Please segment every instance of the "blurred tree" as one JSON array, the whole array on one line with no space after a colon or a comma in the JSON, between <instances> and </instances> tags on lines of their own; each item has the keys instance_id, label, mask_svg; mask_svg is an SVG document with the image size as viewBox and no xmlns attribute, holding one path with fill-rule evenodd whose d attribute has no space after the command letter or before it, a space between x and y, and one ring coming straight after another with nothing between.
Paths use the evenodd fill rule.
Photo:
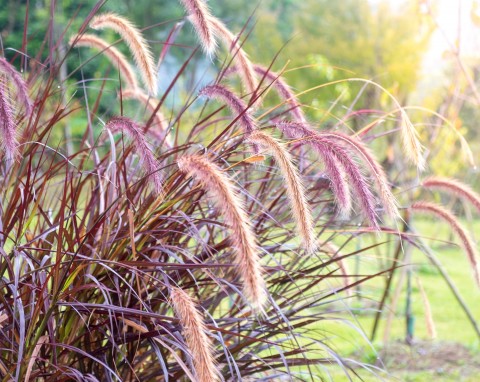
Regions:
<instances>
[{"instance_id":1,"label":"blurred tree","mask_svg":"<svg viewBox=\"0 0 480 382\"><path fill-rule=\"evenodd\" d=\"M297 36L287 49L286 55L292 58L292 67L305 65L305 57L310 57L311 62L318 65L318 70L302 70L291 74L296 84L303 84L302 88L314 87L320 81L354 77L372 79L394 93L401 103L406 102L409 94L414 90L420 73L422 57L427 48L433 27L418 11L416 1L405 1L401 11L392 8L391 2L381 1L374 8L365 0L345 0L341 2L334 2L326 0L305 0L297 9L295 19L295 29ZM360 106L368 108L379 107L382 100L378 91L372 87L367 87L365 96L361 98ZM351 85L350 99L355 98L362 85ZM324 102L319 103L327 105L333 94L328 94ZM327 78L324 74L327 66L332 73ZM321 100L320 91L311 96ZM346 69L344 70L334 69L334 67Z\"/></svg>"},{"instance_id":2,"label":"blurred tree","mask_svg":"<svg viewBox=\"0 0 480 382\"><path fill-rule=\"evenodd\" d=\"M285 46L274 69L279 70L290 59L289 68L311 65L312 67L287 72L286 77L300 89L307 89L320 84L353 76L373 79L394 93L404 103L416 84L423 54L426 49L432 28L417 10L417 1L405 0L402 10L391 9L391 2L384 0L376 3L374 8L368 0L345 0L341 1L317 0L306 0L302 2L291 0L264 0L256 9L255 4L237 1L211 0L209 4L215 14L226 22L234 33L239 33L253 14L253 21L246 27L245 34L257 23L246 44L246 49L254 61L269 65L280 50ZM144 33L152 44L154 55L158 57L169 32L176 22L183 18L184 11L179 2L170 0L157 0L154 5L148 0L124 0L105 3L103 10L114 11L128 16L136 24L145 28ZM23 33L24 16L27 0L8 0L7 6L0 9L0 29L4 48L20 49ZM341 84L306 94L302 99L306 104L315 106L309 111L312 116L321 117L326 109L339 97L339 105L343 106L353 101L362 87L362 84ZM34 52L39 49L46 33L52 0L39 0L29 2L29 35L28 52ZM73 18L72 31L82 22L96 1L92 0L81 1L65 0L57 3L55 22L61 31ZM198 43L190 31L191 27L187 22L176 40L177 45L170 48L170 55L177 58L178 66ZM368 86L356 107L374 108L379 106L384 99L374 87ZM91 70L106 70L96 60L95 65L85 66L86 73ZM105 32L108 41L114 41L116 37ZM69 62L71 67L77 67L77 61ZM16 54L12 49L7 55ZM72 34L66 33L65 40Z\"/></svg>"}]
</instances>

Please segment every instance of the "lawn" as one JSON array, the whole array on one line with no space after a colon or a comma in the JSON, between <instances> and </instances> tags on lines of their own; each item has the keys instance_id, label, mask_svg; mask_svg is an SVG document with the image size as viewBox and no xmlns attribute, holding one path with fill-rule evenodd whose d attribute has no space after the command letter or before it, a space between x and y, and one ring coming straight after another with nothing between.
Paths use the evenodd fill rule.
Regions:
<instances>
[{"instance_id":1,"label":"lawn","mask_svg":"<svg viewBox=\"0 0 480 382\"><path fill-rule=\"evenodd\" d=\"M376 354L368 340L360 341L357 330L338 321L334 323L330 321L320 324L318 329L323 329L343 338L343 341L334 341L337 345L336 350L350 358L369 363L384 364L390 375L381 375L387 380L416 381L478 381L480 373L480 342L471 324L439 272L420 251L415 249L411 252L412 286L412 309L414 317L414 343L412 347L405 345L406 327L405 313L406 301L406 282L403 283L389 332L389 339L385 343L386 314L384 314L373 346L380 354ZM443 224L435 224L427 219L415 222L415 230L423 236L446 270L477 321L480 321L480 292L473 279L470 265L459 247L445 242L451 240L449 228ZM355 295L337 304L345 304L353 309L352 313L341 315L362 329L366 337L370 336L377 305L385 282L385 278L377 278L362 285L356 292L364 298L360 301ZM370 254L365 253L349 260L350 272L358 266L361 274L376 272L386 262L381 257L378 250L372 250ZM418 280L423 287L428 298L436 331L436 339L429 337L425 315L425 307ZM480 232L480 220L472 223L464 222L471 232ZM367 381L379 379L369 373L358 369L359 374ZM340 374L334 373L331 378L335 381L344 381L349 380ZM393 279L395 291L401 269ZM348 245L348 250L355 250L354 245ZM364 245L368 244L366 239Z\"/></svg>"}]
</instances>

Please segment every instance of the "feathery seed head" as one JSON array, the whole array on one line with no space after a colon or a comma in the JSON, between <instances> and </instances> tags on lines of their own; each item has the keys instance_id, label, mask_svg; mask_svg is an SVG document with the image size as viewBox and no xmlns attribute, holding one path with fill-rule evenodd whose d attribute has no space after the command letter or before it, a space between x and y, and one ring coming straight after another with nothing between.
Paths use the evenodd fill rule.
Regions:
<instances>
[{"instance_id":1,"label":"feathery seed head","mask_svg":"<svg viewBox=\"0 0 480 382\"><path fill-rule=\"evenodd\" d=\"M0 74L4 73L6 76L14 85L16 87L18 100L19 104L24 105L26 115L29 116L33 109L33 103L29 96L28 91L28 87L21 75L4 57L0 57Z\"/></svg>"},{"instance_id":2,"label":"feathery seed head","mask_svg":"<svg viewBox=\"0 0 480 382\"><path fill-rule=\"evenodd\" d=\"M428 178L422 182L423 187L434 190L438 190L443 191L458 197L471 203L477 210L480 214L480 195L467 185L455 179L448 178L444 177L433 176Z\"/></svg>"},{"instance_id":3,"label":"feathery seed head","mask_svg":"<svg viewBox=\"0 0 480 382\"><path fill-rule=\"evenodd\" d=\"M156 192L162 195L163 191L162 179L159 172L159 164L147 143L141 128L132 120L126 117L112 117L107 123L105 127L115 133L121 132L125 134L133 141L135 152L141 157L143 166L145 171L152 181L155 188Z\"/></svg>"},{"instance_id":4,"label":"feathery seed head","mask_svg":"<svg viewBox=\"0 0 480 382\"><path fill-rule=\"evenodd\" d=\"M204 0L180 0L189 15L188 19L192 24L201 42L204 52L210 57L214 55L217 47L216 36L216 31L212 22L213 17L208 6Z\"/></svg>"},{"instance_id":5,"label":"feathery seed head","mask_svg":"<svg viewBox=\"0 0 480 382\"><path fill-rule=\"evenodd\" d=\"M305 190L297 170L293 163L291 156L284 146L272 137L258 130L252 133L249 137L249 141L258 146L263 147L269 151L273 156L280 169L286 184L288 198L291 206L291 211L296 223L296 228L298 233L302 239L304 248L310 253L314 252L316 245L313 220L306 196Z\"/></svg>"},{"instance_id":6,"label":"feathery seed head","mask_svg":"<svg viewBox=\"0 0 480 382\"><path fill-rule=\"evenodd\" d=\"M375 204L375 198L372 193L366 179L358 165L347 151L339 143L332 139L322 135L313 129L308 125L296 122L283 122L279 122L276 126L291 138L300 139L312 146L322 159L330 179L334 195L336 198L338 207L342 210L346 207L350 208L349 204L349 197L346 196L346 190L351 186L356 195L356 197L365 216L374 229L379 229L376 217ZM348 177L350 184L342 177L342 170ZM339 164L343 170L337 169Z\"/></svg>"},{"instance_id":7,"label":"feathery seed head","mask_svg":"<svg viewBox=\"0 0 480 382\"><path fill-rule=\"evenodd\" d=\"M437 205L438 204L423 201L419 201L411 205L410 209L414 212L421 212L429 214L446 222L456 234L460 238L461 244L465 252L473 270L476 283L480 288L480 269L478 259L478 255L474 241L472 239L466 230L452 213L441 206Z\"/></svg>"},{"instance_id":8,"label":"feathery seed head","mask_svg":"<svg viewBox=\"0 0 480 382\"><path fill-rule=\"evenodd\" d=\"M7 159L12 160L16 157L18 148L18 144L16 138L16 127L13 110L7 95L6 88L5 90L4 85L0 80L0 127L2 138L0 144L2 149L5 153Z\"/></svg>"},{"instance_id":9,"label":"feathery seed head","mask_svg":"<svg viewBox=\"0 0 480 382\"><path fill-rule=\"evenodd\" d=\"M405 111L402 108L401 115L401 135L405 152L407 157L410 161L416 165L419 171L423 171L426 165L425 160L422 155L423 149L418 137L418 133L409 118Z\"/></svg>"},{"instance_id":10,"label":"feathery seed head","mask_svg":"<svg viewBox=\"0 0 480 382\"><path fill-rule=\"evenodd\" d=\"M243 203L230 179L223 173L219 167L204 156L192 155L181 157L178 161L179 170L194 178L211 197L218 210L223 216L231 231L230 240L235 250L237 270L243 283L243 289L247 299L255 309L261 310L266 300L266 291L261 269L258 244L249 218L245 211Z\"/></svg>"},{"instance_id":11,"label":"feathery seed head","mask_svg":"<svg viewBox=\"0 0 480 382\"><path fill-rule=\"evenodd\" d=\"M150 94L155 95L157 94L157 71L154 63L152 54L145 39L143 37L140 31L128 20L120 16L113 13L105 13L93 17L90 23L90 27L94 29L102 29L109 28L118 33L127 44L132 54L142 76L143 81Z\"/></svg>"},{"instance_id":12,"label":"feathery seed head","mask_svg":"<svg viewBox=\"0 0 480 382\"><path fill-rule=\"evenodd\" d=\"M437 335L436 329L429 300L426 292L420 280L420 278L417 278L417 283L418 283L422 299L424 308L424 313L426 324L427 332L429 336L432 339L436 339Z\"/></svg>"},{"instance_id":13,"label":"feathery seed head","mask_svg":"<svg viewBox=\"0 0 480 382\"><path fill-rule=\"evenodd\" d=\"M94 35L89 34L73 35L69 42L69 45L77 47L86 47L95 48L101 51L119 71L127 85L126 88L137 89L138 87L138 83L137 78L131 66L128 62L123 54L119 50L109 43L102 39Z\"/></svg>"},{"instance_id":14,"label":"feathery seed head","mask_svg":"<svg viewBox=\"0 0 480 382\"><path fill-rule=\"evenodd\" d=\"M379 195L383 203L385 210L389 216L395 219L399 219L400 217L396 200L390 189L387 177L381 165L379 164L374 155L368 147L363 144L363 142L355 138L339 132L320 132L319 134L321 135L339 142L349 151L353 152L355 154L368 166L377 187Z\"/></svg>"},{"instance_id":15,"label":"feathery seed head","mask_svg":"<svg viewBox=\"0 0 480 382\"><path fill-rule=\"evenodd\" d=\"M170 293L171 301L174 310L180 322L184 338L193 361L193 366L195 370L195 374L199 382L214 382L219 380L218 371L215 364L212 342L210 338L207 334L207 329L201 315L198 310L194 301L185 291L177 287L172 287Z\"/></svg>"},{"instance_id":16,"label":"feathery seed head","mask_svg":"<svg viewBox=\"0 0 480 382\"><path fill-rule=\"evenodd\" d=\"M333 156L329 155L324 150L320 150L319 153L325 166L325 169L330 180L330 184L337 206L339 218L343 220L349 218L352 208L352 202L350 190L345 171L339 162L338 159ZM288 137L294 139L304 139L303 143L308 143L308 138L313 136L317 133L306 124L297 122L281 121L275 125ZM322 149L322 145L316 148L318 149Z\"/></svg>"},{"instance_id":17,"label":"feathery seed head","mask_svg":"<svg viewBox=\"0 0 480 382\"><path fill-rule=\"evenodd\" d=\"M204 96L210 99L216 99L225 103L234 114L237 114L239 124L248 135L256 129L256 123L248 107L244 101L232 92L232 91L221 85L209 85L200 90L199 95Z\"/></svg>"}]
</instances>

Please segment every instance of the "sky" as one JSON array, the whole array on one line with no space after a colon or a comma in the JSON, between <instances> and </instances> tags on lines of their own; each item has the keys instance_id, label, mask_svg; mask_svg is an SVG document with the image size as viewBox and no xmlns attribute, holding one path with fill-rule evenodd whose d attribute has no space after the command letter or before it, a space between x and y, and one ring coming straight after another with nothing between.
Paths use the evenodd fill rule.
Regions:
<instances>
[{"instance_id":1,"label":"sky","mask_svg":"<svg viewBox=\"0 0 480 382\"><path fill-rule=\"evenodd\" d=\"M436 0L432 3L437 7L436 11L437 15L436 20L440 30L435 32L432 38L429 55L426 64L429 65L435 64L436 58L440 58L445 51L450 49L450 44L455 44L459 39L460 43L460 53L464 56L470 56L476 54L479 48L479 27L474 25L472 18L472 13L480 18L480 9L477 9L479 2L475 0Z\"/></svg>"}]
</instances>

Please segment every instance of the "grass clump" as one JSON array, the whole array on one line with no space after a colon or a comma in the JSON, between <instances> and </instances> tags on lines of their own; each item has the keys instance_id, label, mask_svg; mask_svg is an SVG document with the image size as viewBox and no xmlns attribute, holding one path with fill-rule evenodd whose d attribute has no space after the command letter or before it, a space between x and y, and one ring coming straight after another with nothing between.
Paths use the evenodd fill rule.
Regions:
<instances>
[{"instance_id":1,"label":"grass clump","mask_svg":"<svg viewBox=\"0 0 480 382\"><path fill-rule=\"evenodd\" d=\"M349 259L386 244L379 243L347 253L335 243L338 239L386 236L408 240L408 232L398 230L398 204L384 170L363 141L344 132L319 130L309 123L295 94L280 75L250 61L240 39L212 14L204 1L181 1L209 59L216 51L217 38L225 44L230 60L216 66L219 75L206 84L177 92L180 79L188 79L192 61L201 53L195 48L159 96L158 72L151 46L140 30L123 16L99 12L100 1L77 30L65 29L55 42L50 34L45 39L46 56L38 51L37 63L22 75L16 67L19 56L0 60L0 71L12 81L0 81L0 109L3 156L1 165L0 230L0 373L2 380L106 380L173 381L189 379L201 381L255 379L316 379L328 374L333 366L346 376L354 375L359 364L336 353L344 339L325 329L329 323L350 325L336 314L351 314L347 302L354 288L382 274L393 276L399 256L380 270L364 275L350 275ZM94 48L96 56L108 58L110 72L99 78L83 78L87 61L77 59L76 47ZM85 33L88 27L114 30L130 48L130 57L97 36ZM412 160L420 167L423 156L416 132L409 124L402 128L413 151ZM82 136L55 141L59 129L66 132L73 119L84 126ZM228 72L240 73L242 90L228 87L221 82ZM123 101L129 99L143 106L147 116L142 122ZM264 95L273 87L281 95L281 103L268 108ZM224 115L224 108L200 96L226 103L233 116ZM72 72L64 73L71 59L78 65ZM58 47L65 41L70 41L70 49L63 53ZM425 209L426 203L416 202L410 209ZM72 86L75 90L71 98L66 95ZM374 375L376 369L363 364Z\"/></svg>"}]
</instances>

